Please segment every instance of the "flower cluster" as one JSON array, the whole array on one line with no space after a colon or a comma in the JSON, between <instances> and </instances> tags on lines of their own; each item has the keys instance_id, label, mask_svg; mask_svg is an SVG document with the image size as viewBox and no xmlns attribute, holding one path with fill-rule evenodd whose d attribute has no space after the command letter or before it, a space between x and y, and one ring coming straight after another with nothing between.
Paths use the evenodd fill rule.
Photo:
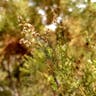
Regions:
<instances>
[{"instance_id":1,"label":"flower cluster","mask_svg":"<svg viewBox=\"0 0 96 96\"><path fill-rule=\"evenodd\" d=\"M20 40L20 44L22 44L26 46L28 48L32 48L38 46L44 45L45 43L45 46L48 42L46 37L41 35L40 33L36 32L35 28L32 24L28 23L24 23L23 26L21 34L22 34L22 38Z\"/></svg>"}]
</instances>

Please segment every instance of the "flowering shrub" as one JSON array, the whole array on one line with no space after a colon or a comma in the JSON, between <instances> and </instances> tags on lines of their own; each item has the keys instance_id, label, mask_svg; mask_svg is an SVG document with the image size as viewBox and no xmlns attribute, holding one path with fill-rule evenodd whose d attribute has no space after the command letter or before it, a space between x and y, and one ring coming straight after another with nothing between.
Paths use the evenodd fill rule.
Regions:
<instances>
[{"instance_id":1,"label":"flowering shrub","mask_svg":"<svg viewBox=\"0 0 96 96\"><path fill-rule=\"evenodd\" d=\"M96 21L95 16L95 3L90 0L79 1L73 0L48 0L46 3L46 0L31 0L33 1L25 0L16 0L18 1L10 0L12 1L6 0L7 1L2 0L0 3L0 60L0 96L95 96L96 94L96 53L95 51L96 47L95 40L96 31L95 25Z\"/></svg>"}]
</instances>

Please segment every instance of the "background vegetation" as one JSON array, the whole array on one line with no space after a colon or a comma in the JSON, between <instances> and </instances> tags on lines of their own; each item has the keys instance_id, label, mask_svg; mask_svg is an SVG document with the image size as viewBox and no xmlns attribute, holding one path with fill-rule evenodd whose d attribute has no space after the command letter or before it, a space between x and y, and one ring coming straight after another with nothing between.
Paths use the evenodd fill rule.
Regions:
<instances>
[{"instance_id":1,"label":"background vegetation","mask_svg":"<svg viewBox=\"0 0 96 96\"><path fill-rule=\"evenodd\" d=\"M96 40L96 12L96 4L95 0L0 0L0 96L96 96Z\"/></svg>"}]
</instances>

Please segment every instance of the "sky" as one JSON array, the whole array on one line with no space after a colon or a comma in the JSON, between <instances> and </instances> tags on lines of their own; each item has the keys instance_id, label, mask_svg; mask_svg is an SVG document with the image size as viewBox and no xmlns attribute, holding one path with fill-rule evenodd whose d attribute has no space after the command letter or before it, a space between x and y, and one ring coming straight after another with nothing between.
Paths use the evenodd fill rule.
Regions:
<instances>
[{"instance_id":1,"label":"sky","mask_svg":"<svg viewBox=\"0 0 96 96\"><path fill-rule=\"evenodd\" d=\"M96 2L96 0L91 0L91 2Z\"/></svg>"}]
</instances>

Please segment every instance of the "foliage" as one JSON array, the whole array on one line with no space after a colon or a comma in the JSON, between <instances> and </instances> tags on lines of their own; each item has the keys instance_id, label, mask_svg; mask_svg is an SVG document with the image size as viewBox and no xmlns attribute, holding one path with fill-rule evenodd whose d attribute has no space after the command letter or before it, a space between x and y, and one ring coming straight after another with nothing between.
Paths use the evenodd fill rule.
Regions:
<instances>
[{"instance_id":1,"label":"foliage","mask_svg":"<svg viewBox=\"0 0 96 96\"><path fill-rule=\"evenodd\" d=\"M34 0L1 0L0 3L0 96L96 96L96 51L95 53L96 47L96 43L95 45L96 40L95 35L96 37L96 26L95 28L96 20L95 16L96 14L96 3L91 0Z\"/></svg>"}]
</instances>

